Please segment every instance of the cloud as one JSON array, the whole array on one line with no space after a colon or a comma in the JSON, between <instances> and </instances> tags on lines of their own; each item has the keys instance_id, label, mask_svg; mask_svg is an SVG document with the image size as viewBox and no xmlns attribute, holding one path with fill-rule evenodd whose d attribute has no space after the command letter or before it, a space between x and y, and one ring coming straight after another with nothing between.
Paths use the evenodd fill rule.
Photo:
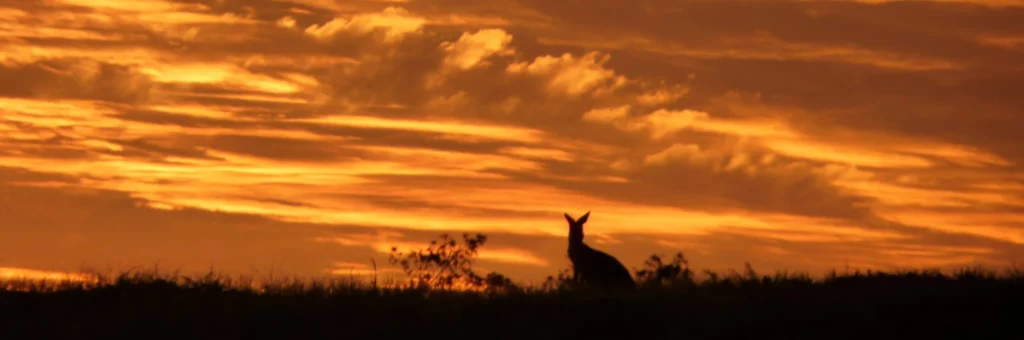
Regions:
<instances>
[{"instance_id":1,"label":"cloud","mask_svg":"<svg viewBox=\"0 0 1024 340\"><path fill-rule=\"evenodd\" d=\"M658 106L671 103L686 95L689 91L689 88L681 84L676 84L671 86L667 86L648 92L646 92L636 97L636 101L641 105L648 106Z\"/></svg>"},{"instance_id":2,"label":"cloud","mask_svg":"<svg viewBox=\"0 0 1024 340\"><path fill-rule=\"evenodd\" d=\"M336 18L321 25L312 25L306 28L303 32L319 39L329 40L341 34L365 35L378 30L384 32L384 40L390 42L399 41L407 35L421 32L423 26L426 21L424 18L413 15L405 8L390 6L378 13L357 14L348 19L344 18Z\"/></svg>"},{"instance_id":3,"label":"cloud","mask_svg":"<svg viewBox=\"0 0 1024 340\"><path fill-rule=\"evenodd\" d=\"M944 212L929 209L911 208L891 208L881 213L885 217L898 222L956 234L967 234L993 238L1019 244L1024 244L1024 220L1019 213L991 213L962 211Z\"/></svg>"},{"instance_id":4,"label":"cloud","mask_svg":"<svg viewBox=\"0 0 1024 340\"><path fill-rule=\"evenodd\" d=\"M0 280L27 280L68 281L86 281L90 280L90 277L82 273L78 273L47 271L24 268L4 267L0 267Z\"/></svg>"},{"instance_id":5,"label":"cloud","mask_svg":"<svg viewBox=\"0 0 1024 340\"><path fill-rule=\"evenodd\" d=\"M289 16L286 16L279 19L275 22L276 25L283 28L293 29L296 28L297 23L296 21L293 17Z\"/></svg>"},{"instance_id":6,"label":"cloud","mask_svg":"<svg viewBox=\"0 0 1024 340\"><path fill-rule=\"evenodd\" d=\"M795 158L879 168L928 168L937 166L931 158L969 167L1008 166L1012 163L997 155L972 147L897 136L879 136L871 131L834 130L833 135L813 134L798 130L785 120L795 117L792 113L782 113L790 117L779 116L777 112L785 112L786 108L773 108L759 104L738 104L724 108L723 113L745 116L745 119L731 119L713 118L709 113L693 110L673 110L659 109L644 115L629 116L630 105L590 110L583 115L582 120L592 122L609 124L626 131L647 131L651 138L657 140L687 129L694 131L734 136L742 138L752 138L759 146L779 154ZM882 137L891 143L883 146L870 142Z\"/></svg>"},{"instance_id":7,"label":"cloud","mask_svg":"<svg viewBox=\"0 0 1024 340\"><path fill-rule=\"evenodd\" d=\"M470 137L529 142L539 142L543 136L543 132L534 129L491 125L473 124L454 121L428 121L395 119L361 116L346 115L344 116L323 116L315 118L305 118L297 119L293 121L319 124L349 126L373 129L389 129L471 136Z\"/></svg>"},{"instance_id":8,"label":"cloud","mask_svg":"<svg viewBox=\"0 0 1024 340\"><path fill-rule=\"evenodd\" d=\"M594 109L586 112L582 117L583 121L588 121L606 123L614 123L623 120L627 118L631 109L631 105L621 105L623 106Z\"/></svg>"},{"instance_id":9,"label":"cloud","mask_svg":"<svg viewBox=\"0 0 1024 340\"><path fill-rule=\"evenodd\" d=\"M626 83L626 78L620 75L616 75L615 71L603 67L610 59L610 55L591 52L580 57L576 57L568 53L557 56L548 55L535 58L532 62L519 62L511 64L505 69L511 74L526 74L546 77L549 89L571 95L580 95L592 91L594 95L612 91Z\"/></svg>"},{"instance_id":10,"label":"cloud","mask_svg":"<svg viewBox=\"0 0 1024 340\"><path fill-rule=\"evenodd\" d=\"M862 177L840 181L837 184L860 194L871 197L889 206L913 206L939 208L948 207L976 207L980 208L986 206L1021 206L1024 202L1021 198L1013 193L990 192L985 190L957 189L946 189L939 186L920 186L909 185L890 180L881 176L874 176L869 174L866 178Z\"/></svg>"},{"instance_id":11,"label":"cloud","mask_svg":"<svg viewBox=\"0 0 1024 340\"><path fill-rule=\"evenodd\" d=\"M679 110L679 111L660 109L641 116L629 117L630 104L618 107L594 109L584 113L582 120L587 121L612 124L618 128L627 131L638 131L643 130L648 131L651 139L662 139L674 133L696 125L698 121L708 119L708 113L691 110Z\"/></svg>"},{"instance_id":12,"label":"cloud","mask_svg":"<svg viewBox=\"0 0 1024 340\"><path fill-rule=\"evenodd\" d=\"M1024 36L983 36L978 38L978 42L985 45L995 46L1003 48L1012 49L1019 49L1024 47Z\"/></svg>"},{"instance_id":13,"label":"cloud","mask_svg":"<svg viewBox=\"0 0 1024 340\"><path fill-rule=\"evenodd\" d=\"M286 80L264 75L256 74L230 64L221 64L197 63L195 64L181 64L161 65L153 67L141 67L140 72L150 76L156 81L166 83L199 84L220 84L231 87L274 94L289 94L296 93L304 89L304 85L308 86L309 82L304 79L296 82L294 78Z\"/></svg>"},{"instance_id":14,"label":"cloud","mask_svg":"<svg viewBox=\"0 0 1024 340\"><path fill-rule=\"evenodd\" d=\"M648 131L651 139L662 139L676 132L695 126L698 121L708 119L708 113L692 110L672 110L660 109L641 116L633 117L628 117L627 114L631 107L628 105L610 108L596 109L586 112L583 116L583 120L587 121L609 123L624 131Z\"/></svg>"},{"instance_id":15,"label":"cloud","mask_svg":"<svg viewBox=\"0 0 1024 340\"><path fill-rule=\"evenodd\" d=\"M669 159L677 160L681 160L685 162L698 163L702 163L707 161L707 156L703 153L698 145L692 144L674 144L666 149L655 154L650 155L644 158L643 163L648 165L655 164L659 165L667 163Z\"/></svg>"},{"instance_id":16,"label":"cloud","mask_svg":"<svg viewBox=\"0 0 1024 340\"><path fill-rule=\"evenodd\" d=\"M98 99L107 101L128 103L143 102L153 95L154 82L147 76L129 67L86 59L66 59L62 60L40 61L0 68L0 90L7 96L54 98Z\"/></svg>"},{"instance_id":17,"label":"cloud","mask_svg":"<svg viewBox=\"0 0 1024 340\"><path fill-rule=\"evenodd\" d=\"M797 141L775 140L766 142L766 147L789 156L841 163L849 163L873 167L893 167L904 168L927 167L934 166L931 162L921 158L886 152L880 152L852 147L844 147L829 143L817 143L809 140Z\"/></svg>"},{"instance_id":18,"label":"cloud","mask_svg":"<svg viewBox=\"0 0 1024 340\"><path fill-rule=\"evenodd\" d=\"M610 166L610 170L619 172L629 179L629 185L605 193L648 204L674 204L725 214L732 208L758 214L781 212L803 216L818 216L858 220L871 214L861 206L868 200L846 190L835 182L854 177L851 168L838 165L815 165L800 161L788 160L758 149L736 145L712 145L704 147L691 143L676 143L643 155L625 157ZM776 225L772 228L784 228L785 224Z\"/></svg>"},{"instance_id":19,"label":"cloud","mask_svg":"<svg viewBox=\"0 0 1024 340\"><path fill-rule=\"evenodd\" d=\"M651 138L656 139L660 139L665 137L672 133L682 130L694 124L694 122L708 117L708 113L692 110L672 111L670 110L660 109L645 116L640 120L636 122L628 123L626 128L632 130L641 127L649 130Z\"/></svg>"},{"instance_id":20,"label":"cloud","mask_svg":"<svg viewBox=\"0 0 1024 340\"><path fill-rule=\"evenodd\" d=\"M714 118L699 120L687 126L690 130L743 138L741 144L712 144L706 147L695 143L675 143L662 150L649 154L636 162L623 159L613 165L619 171L631 172L634 179L649 171L631 164L639 164L649 168L672 167L679 173L681 164L687 169L708 169L709 173L730 178L725 183L740 185L740 178L771 178L776 181L793 178L813 178L821 190L808 197L806 191L783 185L770 189L776 195L799 195L801 201L810 197L819 202L832 202L809 210L800 209L802 214L847 211L843 216L856 216L864 211L853 206L870 202L872 213L884 218L917 226L948 225L941 231L951 232L966 225L956 226L890 212L887 207L931 207L920 210L919 215L935 209L990 206L997 211L1020 205L1019 196L1005 192L987 192L973 188L948 189L949 184L935 180L921 183L920 178L933 178L929 172L952 166L970 171L1010 167L1012 163L996 155L976 148L896 135L881 136L869 131L834 130L832 138L797 130L784 120L799 117L800 113L777 107L755 106L734 106L720 113L746 117L742 119L719 120ZM585 120L615 122L626 131L629 126L640 126L644 116L627 117L624 107L589 112L583 116ZM706 187L700 192L716 197L732 197L748 207L766 207L757 195L742 195L717 193ZM998 227L977 227L971 234L1016 242L1017 237ZM904 175L899 177L889 175L895 169L900 169ZM824 165L802 164L801 159L819 162ZM796 200L791 198L787 201L792 208ZM843 164L853 165L864 169L850 168ZM775 209L787 209L780 206L768 205ZM921 172L920 177L906 174ZM986 213L977 220L985 220ZM687 171L684 176L695 176Z\"/></svg>"},{"instance_id":21,"label":"cloud","mask_svg":"<svg viewBox=\"0 0 1024 340\"><path fill-rule=\"evenodd\" d=\"M542 148L522 147L507 147L496 150L500 153L504 153L521 156L529 158L549 159L558 161L569 162L573 161L575 157L566 151L559 149Z\"/></svg>"},{"instance_id":22,"label":"cloud","mask_svg":"<svg viewBox=\"0 0 1024 340\"><path fill-rule=\"evenodd\" d=\"M512 36L503 30L499 29L484 29L473 33L464 33L456 42L442 42L441 47L446 53L444 61L445 67L463 70L470 69L479 65L483 66L487 65L486 59L492 56L505 56L513 54L515 50L508 46L512 40Z\"/></svg>"},{"instance_id":23,"label":"cloud","mask_svg":"<svg viewBox=\"0 0 1024 340\"><path fill-rule=\"evenodd\" d=\"M836 62L870 66L880 68L910 71L921 71L954 69L962 66L947 60L923 58L850 46L785 41L771 35L757 34L758 35L723 38L718 46L704 48L683 46L678 44L648 39L637 39L623 42L602 40L598 41L582 41L547 39L541 41L547 44L558 45L573 45L615 50L634 49L671 56L683 56L704 59L794 60Z\"/></svg>"}]
</instances>

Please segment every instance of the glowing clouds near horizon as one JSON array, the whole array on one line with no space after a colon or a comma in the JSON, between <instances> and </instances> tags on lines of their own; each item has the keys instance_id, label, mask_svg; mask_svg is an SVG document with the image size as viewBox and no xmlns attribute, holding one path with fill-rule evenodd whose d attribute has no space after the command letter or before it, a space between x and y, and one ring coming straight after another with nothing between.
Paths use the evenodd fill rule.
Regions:
<instances>
[{"instance_id":1,"label":"glowing clouds near horizon","mask_svg":"<svg viewBox=\"0 0 1024 340\"><path fill-rule=\"evenodd\" d=\"M23 280L34 281L67 282L77 282L90 281L96 278L85 274L36 270L32 269L8 267L0 267L0 280L9 280L14 281Z\"/></svg>"}]
</instances>

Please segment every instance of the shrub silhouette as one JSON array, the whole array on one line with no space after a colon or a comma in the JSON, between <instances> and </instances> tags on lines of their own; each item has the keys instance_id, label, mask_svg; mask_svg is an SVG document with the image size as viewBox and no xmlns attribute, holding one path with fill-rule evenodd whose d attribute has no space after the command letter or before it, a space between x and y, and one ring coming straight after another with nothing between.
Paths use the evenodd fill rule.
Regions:
<instances>
[{"instance_id":1,"label":"shrub silhouette","mask_svg":"<svg viewBox=\"0 0 1024 340\"><path fill-rule=\"evenodd\" d=\"M547 291L565 291L573 289L577 287L573 278L573 274L571 269L564 269L554 276L548 276L545 281L541 285L541 289Z\"/></svg>"},{"instance_id":2,"label":"shrub silhouette","mask_svg":"<svg viewBox=\"0 0 1024 340\"><path fill-rule=\"evenodd\" d=\"M474 259L478 253L478 249L483 246L487 239L486 235L482 234L471 235L467 234L462 234L462 244L445 233L440 235L439 240L432 240L426 249L412 250L404 252L398 251L397 247L392 247L389 262L394 265L399 265L409 277L411 286L420 289L440 289L445 290L454 288L481 289L491 292L504 292L518 288L509 278L499 273L491 272L484 276L477 274L472 267Z\"/></svg>"},{"instance_id":3,"label":"shrub silhouette","mask_svg":"<svg viewBox=\"0 0 1024 340\"><path fill-rule=\"evenodd\" d=\"M663 262L662 258L656 254L652 254L644 263L644 268L635 270L637 280L639 285L649 287L685 285L690 286L694 285L694 275L692 271L689 267L689 263L685 258L682 252L678 252L668 263Z\"/></svg>"}]
</instances>

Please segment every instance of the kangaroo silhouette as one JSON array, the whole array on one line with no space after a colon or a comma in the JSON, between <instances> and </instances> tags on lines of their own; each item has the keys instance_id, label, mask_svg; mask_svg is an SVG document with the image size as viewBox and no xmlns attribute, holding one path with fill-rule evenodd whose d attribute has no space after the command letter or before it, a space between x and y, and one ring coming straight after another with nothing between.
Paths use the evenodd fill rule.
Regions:
<instances>
[{"instance_id":1,"label":"kangaroo silhouette","mask_svg":"<svg viewBox=\"0 0 1024 340\"><path fill-rule=\"evenodd\" d=\"M628 270L623 264L614 257L604 252L592 248L583 242L584 236L583 228L589 217L590 210L577 220L572 218L568 213L564 215L569 224L569 235L568 254L573 266L573 281L585 285L606 288L635 288L635 283Z\"/></svg>"}]
</instances>

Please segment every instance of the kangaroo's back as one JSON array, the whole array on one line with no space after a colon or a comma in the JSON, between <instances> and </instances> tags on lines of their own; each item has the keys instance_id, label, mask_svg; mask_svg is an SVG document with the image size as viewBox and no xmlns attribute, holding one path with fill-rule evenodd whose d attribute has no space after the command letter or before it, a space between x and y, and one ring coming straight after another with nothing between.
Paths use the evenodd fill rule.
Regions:
<instances>
[{"instance_id":1,"label":"kangaroo's back","mask_svg":"<svg viewBox=\"0 0 1024 340\"><path fill-rule=\"evenodd\" d=\"M586 281L592 284L602 286L633 286L635 283L628 269L617 259L613 256L602 251L591 248L588 246L582 263L584 268L583 273Z\"/></svg>"}]
</instances>

